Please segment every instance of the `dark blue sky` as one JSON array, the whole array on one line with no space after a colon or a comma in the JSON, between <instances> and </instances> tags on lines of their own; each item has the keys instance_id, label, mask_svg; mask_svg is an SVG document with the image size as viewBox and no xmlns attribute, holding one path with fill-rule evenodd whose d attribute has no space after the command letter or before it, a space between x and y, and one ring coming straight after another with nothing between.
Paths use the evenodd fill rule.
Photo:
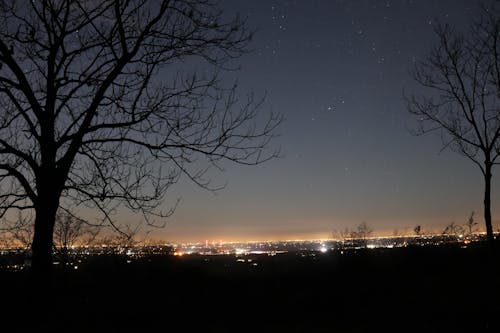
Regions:
<instances>
[{"instance_id":1,"label":"dark blue sky","mask_svg":"<svg viewBox=\"0 0 500 333\"><path fill-rule=\"evenodd\" d=\"M479 15L479 1L456 0L436 1L425 0L359 1L336 0L264 1L227 0L220 3L227 14L239 13L248 19L248 25L259 29L252 44L254 52L239 59L240 71L227 77L228 81L238 77L242 96L250 90L259 95L267 93L267 100L262 110L282 113L286 119L279 131L281 135L274 144L282 149L282 158L257 167L227 166L226 172L212 176L215 184L227 184L226 188L215 195L183 180L170 192L170 199L183 198L165 229L156 232L156 236L172 241L185 240L201 241L212 240L307 238L330 237L332 231L355 226L365 220L377 233L410 230L418 223L426 229L440 229L450 222L464 223L473 209L480 220L482 212L482 181L479 169L464 158L451 152L440 153L441 142L438 136L414 137L407 131L416 123L406 110L402 91L418 92L408 73L415 61L422 59L435 42L433 27L438 20L465 29L471 20ZM498 221L498 181L493 180L493 219Z\"/></svg>"}]
</instances>

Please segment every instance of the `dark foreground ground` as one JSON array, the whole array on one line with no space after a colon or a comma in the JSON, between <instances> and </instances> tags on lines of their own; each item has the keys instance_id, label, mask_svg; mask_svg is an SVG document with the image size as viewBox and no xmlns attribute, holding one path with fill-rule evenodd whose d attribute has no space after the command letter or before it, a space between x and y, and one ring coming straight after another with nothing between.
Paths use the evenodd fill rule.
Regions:
<instances>
[{"instance_id":1,"label":"dark foreground ground","mask_svg":"<svg viewBox=\"0 0 500 333\"><path fill-rule=\"evenodd\" d=\"M97 257L80 266L78 270L55 270L51 283L42 288L28 272L0 272L1 293L0 332L301 332L500 332L500 287L498 250L495 259L488 259L486 248L480 245L463 248L457 245L450 246L388 249L319 253L290 253L276 255L154 257L126 264L126 259L118 256Z\"/></svg>"}]
</instances>

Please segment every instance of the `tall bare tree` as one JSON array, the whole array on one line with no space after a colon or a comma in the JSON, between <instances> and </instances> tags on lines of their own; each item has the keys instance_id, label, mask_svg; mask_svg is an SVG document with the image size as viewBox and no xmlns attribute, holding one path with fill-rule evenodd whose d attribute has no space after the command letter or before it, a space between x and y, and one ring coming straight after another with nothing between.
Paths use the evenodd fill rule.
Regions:
<instances>
[{"instance_id":1,"label":"tall bare tree","mask_svg":"<svg viewBox=\"0 0 500 333\"><path fill-rule=\"evenodd\" d=\"M228 161L244 164L258 164L275 156L277 152L269 150L269 144L280 118L272 115L262 120L258 112L259 103L250 96L243 101L237 100L234 87L223 87L219 74L233 68L234 60L246 53L252 34L240 18L227 19L212 0L167 0L159 1L137 0L53 0L31 1L3 0L0 4L0 217L14 210L33 210L35 214L32 263L35 270L49 269L52 259L53 233L56 214L59 206L70 208L86 206L100 213L103 221L120 231L112 215L119 207L125 207L143 216L151 224L170 214L160 209L167 189L183 174L200 186L210 186L204 172L208 166Z\"/></svg>"},{"instance_id":2,"label":"tall bare tree","mask_svg":"<svg viewBox=\"0 0 500 333\"><path fill-rule=\"evenodd\" d=\"M491 181L493 173L493 167L499 163L500 149L500 111L499 106L500 90L500 13L494 5L493 7L484 9L483 17L473 23L469 32L464 34L447 25L438 25L435 31L438 41L425 60L417 64L411 75L423 89L423 94L408 97L408 110L418 118L419 126L416 133L423 134L437 131L442 135L443 149L448 148L466 157L479 167L484 179L484 218L489 244L493 242L493 233L491 211Z\"/></svg>"}]
</instances>

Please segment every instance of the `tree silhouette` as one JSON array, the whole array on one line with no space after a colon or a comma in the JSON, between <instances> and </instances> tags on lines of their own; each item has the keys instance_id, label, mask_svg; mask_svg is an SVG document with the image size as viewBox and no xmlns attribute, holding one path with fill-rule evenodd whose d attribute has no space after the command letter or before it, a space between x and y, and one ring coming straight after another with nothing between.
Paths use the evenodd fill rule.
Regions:
<instances>
[{"instance_id":1,"label":"tree silhouette","mask_svg":"<svg viewBox=\"0 0 500 333\"><path fill-rule=\"evenodd\" d=\"M416 65L411 75L426 92L419 96L414 95L407 98L409 112L418 117L419 126L415 133L422 134L438 131L443 139L443 149L448 148L468 158L480 168L484 179L484 219L489 243L493 243L493 231L491 217L491 182L493 167L498 164L500 153L500 114L498 106L500 95L500 47L499 38L500 28L499 13L496 6L485 10L483 16L473 24L469 35L464 35L447 25L438 25L435 31L438 41L425 60Z\"/></svg>"},{"instance_id":2,"label":"tree silhouette","mask_svg":"<svg viewBox=\"0 0 500 333\"><path fill-rule=\"evenodd\" d=\"M417 225L416 227L415 225L414 232L416 236L420 236L422 231L422 229L421 225Z\"/></svg>"},{"instance_id":3,"label":"tree silhouette","mask_svg":"<svg viewBox=\"0 0 500 333\"><path fill-rule=\"evenodd\" d=\"M474 220L474 216L475 212L473 211L472 211L470 216L466 223L465 224L465 228L466 226L469 235L470 235L475 231L474 228L478 223Z\"/></svg>"},{"instance_id":4,"label":"tree silhouette","mask_svg":"<svg viewBox=\"0 0 500 333\"><path fill-rule=\"evenodd\" d=\"M368 242L367 238L370 237L373 232L373 231L368 225L366 222L362 222L357 226L357 230L355 232L356 238L360 239L364 247L367 247L368 243Z\"/></svg>"},{"instance_id":5,"label":"tree silhouette","mask_svg":"<svg viewBox=\"0 0 500 333\"><path fill-rule=\"evenodd\" d=\"M13 241L13 246L20 247L28 252L30 250L32 243L34 231L32 220L32 216L23 214L19 211L17 215L12 222L12 220L3 220L3 229L6 235Z\"/></svg>"},{"instance_id":6,"label":"tree silhouette","mask_svg":"<svg viewBox=\"0 0 500 333\"><path fill-rule=\"evenodd\" d=\"M443 230L442 235L449 235L458 236L464 233L464 228L461 226L454 223L456 222L452 222L446 226Z\"/></svg>"},{"instance_id":7,"label":"tree silhouette","mask_svg":"<svg viewBox=\"0 0 500 333\"><path fill-rule=\"evenodd\" d=\"M338 238L342 241L344 241L350 238L351 238L352 233L350 229L347 227L345 227L345 228L335 232L336 233Z\"/></svg>"},{"instance_id":8,"label":"tree silhouette","mask_svg":"<svg viewBox=\"0 0 500 333\"><path fill-rule=\"evenodd\" d=\"M62 265L68 264L69 250L78 240L83 244L80 245L89 245L96 237L100 230L99 228L91 225L84 220L75 216L68 212L61 210L57 212L54 230L54 244L61 256Z\"/></svg>"},{"instance_id":9,"label":"tree silhouette","mask_svg":"<svg viewBox=\"0 0 500 333\"><path fill-rule=\"evenodd\" d=\"M161 226L163 218L172 213L160 209L167 190L183 174L201 187L210 187L205 175L208 167L222 168L224 161L253 165L276 156L276 151L269 150L269 143L281 118L271 115L266 119L261 119L258 112L260 103L250 95L242 102L236 98L235 86L225 88L220 79L221 72L234 69L234 60L246 53L252 34L240 18L228 19L211 0L131 1L108 0L96 1L54 0L22 2L11 0L0 3L0 216L6 216L16 210L34 210L33 269L41 271L51 268L53 236L56 214L60 206L76 211L89 208L100 214L100 222L123 232L112 214L120 208L127 208L143 217L148 223Z\"/></svg>"}]
</instances>

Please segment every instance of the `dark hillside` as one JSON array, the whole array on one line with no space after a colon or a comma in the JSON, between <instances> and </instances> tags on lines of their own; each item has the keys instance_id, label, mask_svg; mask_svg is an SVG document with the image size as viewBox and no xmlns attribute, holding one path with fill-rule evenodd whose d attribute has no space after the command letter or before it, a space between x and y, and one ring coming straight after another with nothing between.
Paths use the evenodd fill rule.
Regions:
<instances>
[{"instance_id":1,"label":"dark hillside","mask_svg":"<svg viewBox=\"0 0 500 333\"><path fill-rule=\"evenodd\" d=\"M312 252L279 254L274 256L258 255L236 256L155 256L127 263L125 258L117 256L95 256L75 270L55 270L51 286L45 291L52 296L52 301L41 301L48 295L34 296L28 273L3 272L1 276L2 290L2 324L13 328L4 332L20 332L43 326L51 331L64 332L189 332L196 330L207 332L359 332L384 331L419 332L499 332L500 304L499 259L488 264L487 250L480 245L464 248L457 245L448 246L366 250L320 253ZM44 315L35 311L37 303L43 309Z\"/></svg>"}]
</instances>

